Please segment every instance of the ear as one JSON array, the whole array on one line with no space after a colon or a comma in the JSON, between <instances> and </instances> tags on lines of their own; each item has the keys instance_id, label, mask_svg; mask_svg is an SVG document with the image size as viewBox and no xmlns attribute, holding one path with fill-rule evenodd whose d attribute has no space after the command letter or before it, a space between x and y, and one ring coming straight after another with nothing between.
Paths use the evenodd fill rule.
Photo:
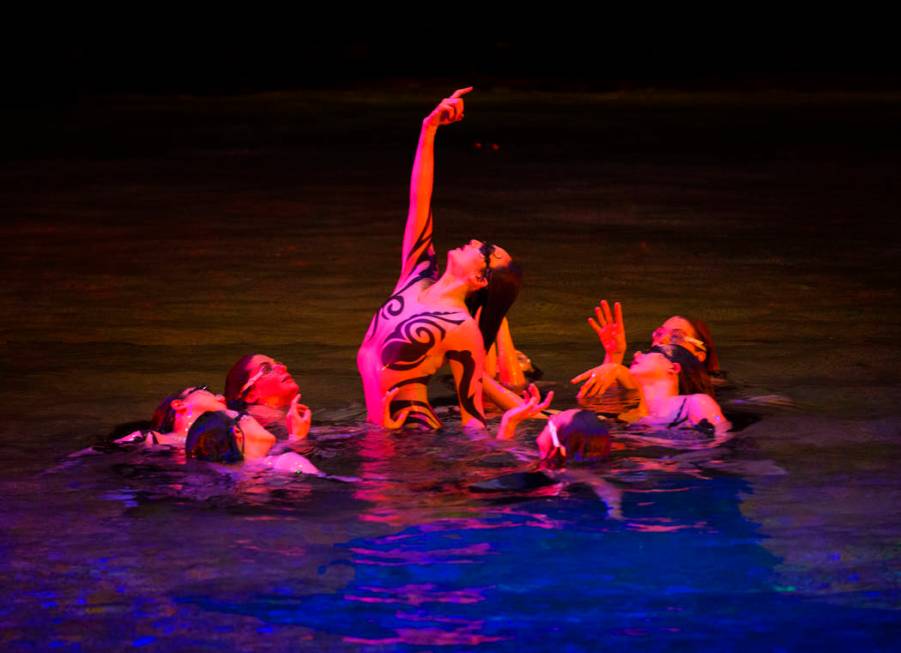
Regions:
<instances>
[{"instance_id":1,"label":"ear","mask_svg":"<svg viewBox=\"0 0 901 653\"><path fill-rule=\"evenodd\" d=\"M244 394L243 399L244 403L249 404L254 404L257 400L257 395L256 388L257 387L253 386Z\"/></svg>"},{"instance_id":2,"label":"ear","mask_svg":"<svg viewBox=\"0 0 901 653\"><path fill-rule=\"evenodd\" d=\"M481 273L475 273L470 276L470 287L475 291L481 290L483 288L488 285L488 279L484 277Z\"/></svg>"},{"instance_id":3,"label":"ear","mask_svg":"<svg viewBox=\"0 0 901 653\"><path fill-rule=\"evenodd\" d=\"M681 372L682 368L681 364L673 362L672 367L672 372L676 375L677 375Z\"/></svg>"},{"instance_id":4,"label":"ear","mask_svg":"<svg viewBox=\"0 0 901 653\"><path fill-rule=\"evenodd\" d=\"M180 399L176 399L171 402L172 409L176 412L185 412L186 408L184 401Z\"/></svg>"}]
</instances>

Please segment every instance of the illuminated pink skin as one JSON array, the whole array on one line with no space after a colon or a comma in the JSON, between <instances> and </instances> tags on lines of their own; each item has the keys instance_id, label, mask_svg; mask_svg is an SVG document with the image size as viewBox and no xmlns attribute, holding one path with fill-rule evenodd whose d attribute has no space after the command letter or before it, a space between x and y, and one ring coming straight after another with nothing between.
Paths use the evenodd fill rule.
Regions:
<instances>
[{"instance_id":1,"label":"illuminated pink skin","mask_svg":"<svg viewBox=\"0 0 901 653\"><path fill-rule=\"evenodd\" d=\"M574 384L585 382L577 395L578 399L601 395L614 383L618 383L624 387L639 390L641 399L638 409L619 415L622 420L655 426L666 426L683 417L687 418L679 426L695 426L705 419L712 424L719 435L731 429L731 424L725 419L717 402L707 394L678 395L678 377L681 367L678 363L673 363L662 354L636 352L630 369L615 363L606 363L586 371L570 380Z\"/></svg>"},{"instance_id":2,"label":"illuminated pink skin","mask_svg":"<svg viewBox=\"0 0 901 653\"><path fill-rule=\"evenodd\" d=\"M226 410L225 399L223 395L213 393L207 390L196 390L184 398L173 400L171 404L175 413L174 428L172 433L184 438L196 418L205 412L219 411Z\"/></svg>"},{"instance_id":3,"label":"illuminated pink skin","mask_svg":"<svg viewBox=\"0 0 901 653\"><path fill-rule=\"evenodd\" d=\"M154 444L177 445L183 445L192 424L199 416L206 412L223 411L227 410L224 396L205 390L198 390L193 391L183 398L172 400L171 405L174 412L173 430L167 433L154 433L154 437L143 439L148 447ZM131 442L144 437L141 431L136 431L121 438L116 442Z\"/></svg>"},{"instance_id":4,"label":"illuminated pink skin","mask_svg":"<svg viewBox=\"0 0 901 653\"><path fill-rule=\"evenodd\" d=\"M486 285L485 260L480 250L482 242L474 240L448 252L445 272L437 279L436 253L432 241L433 224L430 206L434 169L434 140L438 128L462 120L464 107L463 96L473 89L464 87L442 101L423 121L411 177L410 200L403 241L400 275L391 296L375 314L358 352L357 363L364 388L368 421L390 428L399 428L409 417L419 421L423 427L439 428L440 423L429 405L426 382L446 361L451 365L460 404L461 421L465 427L484 428L483 389L484 347L477 325L465 306L466 297ZM511 259L506 251L497 246L490 258L491 268L507 265ZM513 404L523 403L514 397ZM392 412L392 401L398 407Z\"/></svg>"},{"instance_id":5,"label":"illuminated pink skin","mask_svg":"<svg viewBox=\"0 0 901 653\"><path fill-rule=\"evenodd\" d=\"M268 356L260 354L252 357L248 364L249 378L256 376L258 369L264 364L271 365L271 373L259 375L247 390L244 396L246 403L260 405L287 410L296 397L300 397L300 390L298 384L288 370L286 365Z\"/></svg>"},{"instance_id":6,"label":"illuminated pink skin","mask_svg":"<svg viewBox=\"0 0 901 653\"><path fill-rule=\"evenodd\" d=\"M531 383L523 394L524 401L519 405L508 409L502 417L496 438L507 441L515 436L515 430L522 422L540 415L544 411L548 409L554 397L554 392L550 390L542 401L537 387Z\"/></svg>"},{"instance_id":7,"label":"illuminated pink skin","mask_svg":"<svg viewBox=\"0 0 901 653\"><path fill-rule=\"evenodd\" d=\"M595 318L588 317L588 324L596 333L605 351L605 363L622 363L627 347L624 322L621 304L616 301L612 314L607 300L601 300L594 310ZM677 333L688 337L676 339L677 344L689 350L699 361L704 362L707 356L706 352L691 341L698 339L698 334L690 321L680 316L671 316L652 332L652 345L663 345L670 344Z\"/></svg>"},{"instance_id":8,"label":"illuminated pink skin","mask_svg":"<svg viewBox=\"0 0 901 653\"><path fill-rule=\"evenodd\" d=\"M321 472L306 458L294 452L288 452L278 455L268 455L277 438L250 415L244 415L240 419L235 430L235 437L238 448L243 451L244 463L258 463L274 471L288 473L320 474Z\"/></svg>"}]
</instances>

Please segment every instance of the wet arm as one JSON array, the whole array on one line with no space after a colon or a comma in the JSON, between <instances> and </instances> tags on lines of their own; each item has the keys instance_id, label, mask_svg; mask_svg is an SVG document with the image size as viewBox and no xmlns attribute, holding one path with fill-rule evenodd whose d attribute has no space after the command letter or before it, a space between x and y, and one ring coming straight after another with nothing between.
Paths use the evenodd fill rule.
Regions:
<instances>
[{"instance_id":1,"label":"wet arm","mask_svg":"<svg viewBox=\"0 0 901 653\"><path fill-rule=\"evenodd\" d=\"M433 188L434 166L434 143L438 125L430 121L431 116L424 120L420 134L411 177L409 208L404 235L402 253L401 279L406 279L422 262L429 262L434 259L435 253L432 237L431 197Z\"/></svg>"},{"instance_id":2,"label":"wet arm","mask_svg":"<svg viewBox=\"0 0 901 653\"><path fill-rule=\"evenodd\" d=\"M503 318L499 328L496 341L497 359L497 376L501 383L507 386L520 389L526 387L526 380L525 375L520 365L507 318Z\"/></svg>"},{"instance_id":3,"label":"wet arm","mask_svg":"<svg viewBox=\"0 0 901 653\"><path fill-rule=\"evenodd\" d=\"M465 323L448 335L446 357L454 377L460 409L461 421L464 427L472 427L484 429L486 425L482 398L483 388L483 369L485 356L480 333L474 322Z\"/></svg>"}]
</instances>

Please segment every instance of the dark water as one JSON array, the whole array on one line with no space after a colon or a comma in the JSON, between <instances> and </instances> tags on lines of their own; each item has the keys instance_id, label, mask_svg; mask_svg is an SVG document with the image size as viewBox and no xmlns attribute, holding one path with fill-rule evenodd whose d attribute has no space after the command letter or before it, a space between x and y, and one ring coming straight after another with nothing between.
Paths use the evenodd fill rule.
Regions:
<instances>
[{"instance_id":1,"label":"dark water","mask_svg":"<svg viewBox=\"0 0 901 653\"><path fill-rule=\"evenodd\" d=\"M0 240L2 363L7 408L0 432L2 457L0 647L7 650L456 650L478 647L487 650L893 650L899 631L899 412L898 191L901 97L888 95L544 95L498 90L471 95L465 122L439 134L435 210L440 250L478 236L501 243L525 264L527 285L511 315L517 342L541 366L561 408L573 403L569 377L598 362L599 349L583 320L598 297L622 300L634 347L668 314L696 314L711 323L732 383L723 405L745 427L718 447L697 439L621 437L613 459L565 483L522 494L478 495L469 485L527 465L536 425L526 429L513 449L458 433L388 435L359 425L363 407L353 356L370 316L393 284L418 121L444 89L214 98L92 100L64 111L6 116L0 194L5 219ZM146 417L170 390L204 382L219 388L230 362L253 350L288 362L315 412L310 457L327 472L361 477L360 483L231 474L185 463L167 451L121 452L64 461L118 423ZM435 380L432 392L449 399L449 389Z\"/></svg>"}]
</instances>

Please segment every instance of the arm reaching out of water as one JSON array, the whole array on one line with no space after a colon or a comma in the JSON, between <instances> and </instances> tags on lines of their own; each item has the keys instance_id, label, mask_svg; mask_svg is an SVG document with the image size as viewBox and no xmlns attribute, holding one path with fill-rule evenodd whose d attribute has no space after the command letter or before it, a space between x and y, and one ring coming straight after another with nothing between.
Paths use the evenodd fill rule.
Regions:
<instances>
[{"instance_id":1,"label":"arm reaching out of water","mask_svg":"<svg viewBox=\"0 0 901 653\"><path fill-rule=\"evenodd\" d=\"M577 395L577 399L598 396L602 394L615 382L628 389L637 389L638 385L628 369L621 364L611 363L605 363L599 366L590 369L578 375L571 380L572 385L584 382Z\"/></svg>"},{"instance_id":2,"label":"arm reaching out of water","mask_svg":"<svg viewBox=\"0 0 901 653\"><path fill-rule=\"evenodd\" d=\"M286 423L289 434L289 439L297 440L306 438L310 430L312 413L308 406L299 403L300 396L298 393L292 400L286 416Z\"/></svg>"},{"instance_id":3,"label":"arm reaching out of water","mask_svg":"<svg viewBox=\"0 0 901 653\"><path fill-rule=\"evenodd\" d=\"M648 414L645 396L641 386L632 375L629 369L620 364L610 363L605 363L601 365L586 371L572 379L571 383L576 384L585 381L577 396L578 400L602 395L613 383L619 383L623 388L639 391L639 405L633 409L622 413L617 416L620 420L631 423L637 421Z\"/></svg>"},{"instance_id":4,"label":"arm reaching out of water","mask_svg":"<svg viewBox=\"0 0 901 653\"><path fill-rule=\"evenodd\" d=\"M392 416L391 407L392 401L400 391L399 386L386 392L382 399L383 405L383 419L382 424L385 428L393 430L402 428L411 412L415 412L424 415L427 422L432 428L440 428L441 424L435 420L434 416L431 410L425 406L413 405L407 406L398 411L396 415Z\"/></svg>"},{"instance_id":5,"label":"arm reaching out of water","mask_svg":"<svg viewBox=\"0 0 901 653\"><path fill-rule=\"evenodd\" d=\"M446 356L454 378L459 402L461 423L465 427L485 428L486 424L483 405L483 372L485 355L480 331L474 321L468 321L448 334Z\"/></svg>"},{"instance_id":6,"label":"arm reaching out of water","mask_svg":"<svg viewBox=\"0 0 901 653\"><path fill-rule=\"evenodd\" d=\"M614 305L614 311L612 315L607 300L602 300L594 310L595 318L588 317L588 323L598 336L605 350L605 358L604 363L611 363L622 364L627 346L624 323L621 305L618 301Z\"/></svg>"},{"instance_id":7,"label":"arm reaching out of water","mask_svg":"<svg viewBox=\"0 0 901 653\"><path fill-rule=\"evenodd\" d=\"M434 145L435 135L439 126L447 125L463 119L464 103L462 97L471 91L472 86L455 91L449 98L444 99L423 121L411 177L409 208L403 241L401 274L395 291L413 272L425 276L435 276L437 269L436 255L432 239L433 221L430 207L434 176Z\"/></svg>"},{"instance_id":8,"label":"arm reaching out of water","mask_svg":"<svg viewBox=\"0 0 901 653\"><path fill-rule=\"evenodd\" d=\"M523 394L524 399L521 404L506 411L501 420L496 439L507 440L512 439L515 435L515 430L520 423L539 414L548 408L554 396L554 391L549 391L542 402L538 388L531 383Z\"/></svg>"}]
</instances>

